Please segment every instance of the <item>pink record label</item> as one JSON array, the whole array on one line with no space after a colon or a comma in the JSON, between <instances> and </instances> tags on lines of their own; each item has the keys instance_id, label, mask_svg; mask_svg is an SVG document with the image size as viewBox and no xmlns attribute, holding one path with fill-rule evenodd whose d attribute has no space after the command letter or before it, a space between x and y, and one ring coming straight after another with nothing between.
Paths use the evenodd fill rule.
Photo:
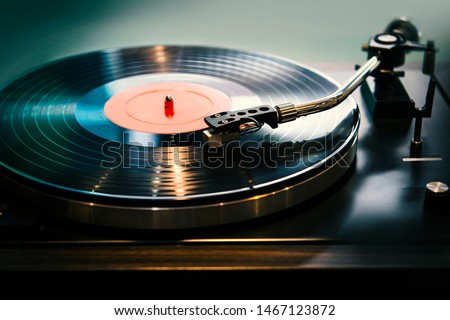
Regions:
<instances>
[{"instance_id":1,"label":"pink record label","mask_svg":"<svg viewBox=\"0 0 450 320\"><path fill-rule=\"evenodd\" d=\"M231 100L227 95L220 91L207 86L188 83L169 82L164 83L145 85L126 90L115 95L106 102L104 109L104 113L109 120L118 125L125 128L137 131L159 134L172 134L197 131L206 128L204 117L218 112L231 110Z\"/></svg>"}]
</instances>

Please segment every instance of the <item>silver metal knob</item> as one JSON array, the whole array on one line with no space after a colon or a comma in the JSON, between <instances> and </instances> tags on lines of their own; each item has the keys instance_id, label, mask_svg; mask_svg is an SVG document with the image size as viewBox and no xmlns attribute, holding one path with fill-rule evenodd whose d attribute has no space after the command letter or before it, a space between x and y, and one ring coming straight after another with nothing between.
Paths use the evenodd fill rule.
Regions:
<instances>
[{"instance_id":1,"label":"silver metal knob","mask_svg":"<svg viewBox=\"0 0 450 320\"><path fill-rule=\"evenodd\" d=\"M426 183L426 187L424 203L424 211L428 213L450 213L450 194L448 185L442 182L438 181Z\"/></svg>"}]
</instances>

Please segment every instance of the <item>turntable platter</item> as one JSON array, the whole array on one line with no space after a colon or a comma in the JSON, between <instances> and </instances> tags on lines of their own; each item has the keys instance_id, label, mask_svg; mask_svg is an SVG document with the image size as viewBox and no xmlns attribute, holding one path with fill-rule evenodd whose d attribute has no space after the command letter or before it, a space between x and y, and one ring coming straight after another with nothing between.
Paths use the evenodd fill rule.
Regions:
<instances>
[{"instance_id":1,"label":"turntable platter","mask_svg":"<svg viewBox=\"0 0 450 320\"><path fill-rule=\"evenodd\" d=\"M2 166L2 177L9 191L50 213L72 220L104 226L147 229L167 229L209 226L244 220L276 212L304 201L326 189L344 174L354 160L360 111L351 97L335 108L282 125L276 129L266 127L220 149L210 149L202 142L203 118L220 111L241 109L263 104L275 105L289 101L299 103L323 97L338 89L336 82L312 68L276 57L253 52L215 48L176 46L153 46L94 52L67 58L48 64L14 81L0 91L0 162Z\"/></svg>"}]
</instances>

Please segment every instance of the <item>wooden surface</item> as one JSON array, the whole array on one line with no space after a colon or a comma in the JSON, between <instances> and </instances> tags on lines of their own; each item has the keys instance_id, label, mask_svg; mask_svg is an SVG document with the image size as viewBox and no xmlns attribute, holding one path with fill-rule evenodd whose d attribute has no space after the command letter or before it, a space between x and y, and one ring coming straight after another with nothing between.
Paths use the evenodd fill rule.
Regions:
<instances>
[{"instance_id":1,"label":"wooden surface","mask_svg":"<svg viewBox=\"0 0 450 320\"><path fill-rule=\"evenodd\" d=\"M224 299L428 299L448 299L450 295L450 246L398 246L326 244L234 244L230 243L216 244L165 244L153 245L142 243L106 243L100 244L84 243L46 244L1 244L0 249L0 276L2 280L1 297L9 299Z\"/></svg>"},{"instance_id":2,"label":"wooden surface","mask_svg":"<svg viewBox=\"0 0 450 320\"><path fill-rule=\"evenodd\" d=\"M138 271L142 270L270 270L343 269L378 268L382 269L397 268L427 268L431 269L450 268L450 246L421 246L341 245L313 244L181 244L168 244L156 245L133 243L71 243L1 245L0 250L0 271L72 271L89 270L93 271L118 270Z\"/></svg>"}]
</instances>

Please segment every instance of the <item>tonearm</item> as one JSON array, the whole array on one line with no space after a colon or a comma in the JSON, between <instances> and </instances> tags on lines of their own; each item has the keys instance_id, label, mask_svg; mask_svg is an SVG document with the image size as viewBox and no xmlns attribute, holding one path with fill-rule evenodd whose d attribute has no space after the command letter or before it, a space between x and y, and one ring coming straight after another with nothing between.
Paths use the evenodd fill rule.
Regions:
<instances>
[{"instance_id":1,"label":"tonearm","mask_svg":"<svg viewBox=\"0 0 450 320\"><path fill-rule=\"evenodd\" d=\"M414 136L411 143L412 147L420 148L421 142L421 125L423 117L430 117L436 85L448 103L448 97L437 80L434 72L436 51L433 41L428 41L426 45L419 43L419 33L413 24L408 20L401 18L390 23L384 32L376 35L369 40L368 44L363 46L363 50L368 52L368 60L356 70L352 77L333 93L325 97L297 105L289 102L275 106L265 105L234 111L226 111L214 114L204 119L209 128L204 131L204 139L210 146L219 146L233 140L237 140L242 136L258 131L265 123L274 129L280 124L296 120L298 118L330 109L338 105L348 97L356 88L361 87L366 96L371 95L366 102L371 106L373 118L415 118L416 122ZM399 78L403 76L405 72L394 70L405 63L405 54L411 51L424 51L424 56L422 72L430 77L425 105L417 107L404 88ZM375 79L375 89L372 93L365 80L372 75Z\"/></svg>"}]
</instances>

